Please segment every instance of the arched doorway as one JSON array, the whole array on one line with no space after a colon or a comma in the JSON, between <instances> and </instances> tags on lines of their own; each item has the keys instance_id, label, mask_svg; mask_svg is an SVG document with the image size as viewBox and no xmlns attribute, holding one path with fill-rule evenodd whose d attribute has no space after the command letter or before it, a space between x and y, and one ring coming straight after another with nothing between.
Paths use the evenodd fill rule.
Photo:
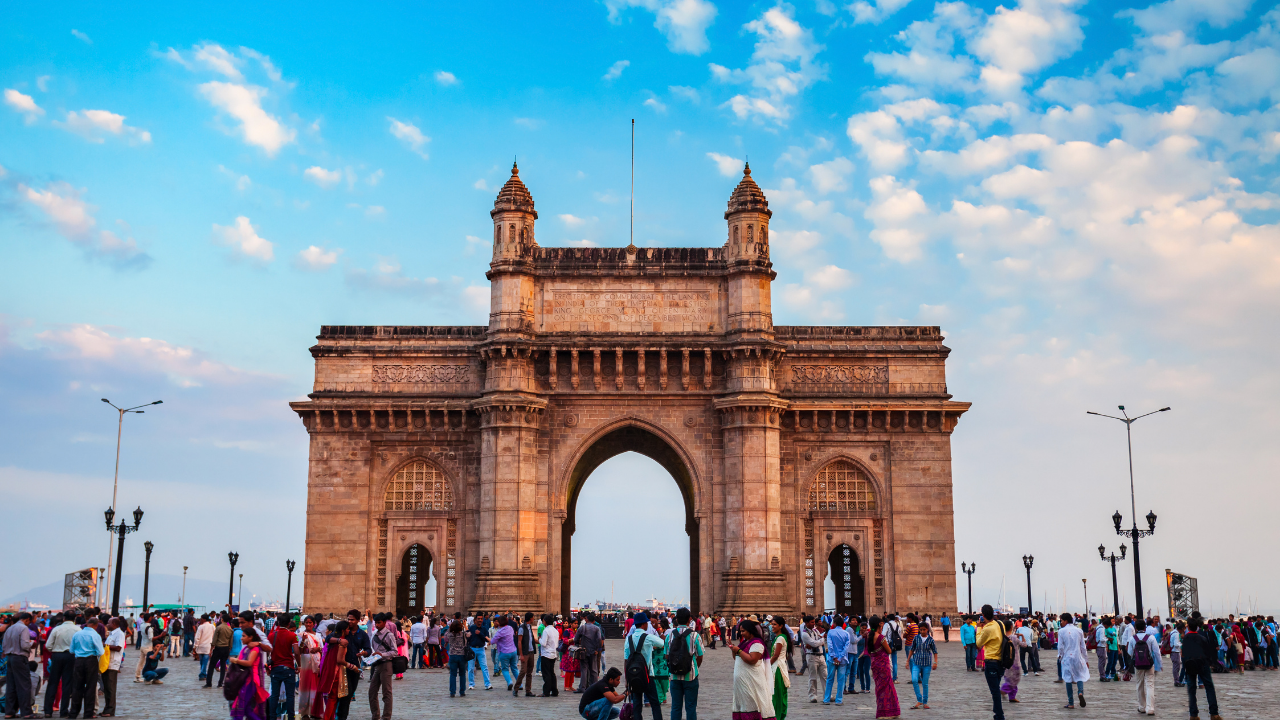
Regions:
<instances>
[{"instance_id":1,"label":"arched doorway","mask_svg":"<svg viewBox=\"0 0 1280 720\"><path fill-rule=\"evenodd\" d=\"M834 603L825 603L829 605L833 605L838 613L846 615L864 615L866 610L865 601L864 582L856 552L848 544L841 544L833 548L829 556L829 576L835 589Z\"/></svg>"},{"instance_id":2,"label":"arched doorway","mask_svg":"<svg viewBox=\"0 0 1280 720\"><path fill-rule=\"evenodd\" d=\"M595 470L608 460L625 452L634 452L654 460L676 481L684 508L684 529L689 539L689 605L695 610L700 609L700 578L699 527L694 513L696 482L682 455L665 439L652 430L638 425L627 425L611 431L598 438L582 453L569 476L565 519L562 526L561 545L560 612L568 616L571 602L572 539L577 527L577 503L585 482ZM625 523L629 504L620 502L617 516L619 523Z\"/></svg>"},{"instance_id":3,"label":"arched doorway","mask_svg":"<svg viewBox=\"0 0 1280 720\"><path fill-rule=\"evenodd\" d=\"M420 544L415 544L407 548L403 556L396 588L396 612L398 616L419 615L427 608L435 605L435 598L427 597L428 581L430 577L432 560L430 552L426 547Z\"/></svg>"}]
</instances>

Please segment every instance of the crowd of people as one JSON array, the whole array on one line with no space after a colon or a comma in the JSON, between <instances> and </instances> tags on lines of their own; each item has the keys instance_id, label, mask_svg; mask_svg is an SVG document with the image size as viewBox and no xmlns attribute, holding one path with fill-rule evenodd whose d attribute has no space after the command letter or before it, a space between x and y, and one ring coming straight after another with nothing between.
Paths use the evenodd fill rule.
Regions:
<instances>
[{"instance_id":1,"label":"crowd of people","mask_svg":"<svg viewBox=\"0 0 1280 720\"><path fill-rule=\"evenodd\" d=\"M1157 617L998 616L988 604L979 615L935 618L913 613L866 617L835 614L790 618L785 615L712 616L687 610L602 616L586 611L566 617L528 612L404 616L351 609L344 617L316 614L153 612L122 618L97 610L0 616L5 717L111 717L116 714L118 675L132 666L137 684L163 684L166 658L191 658L204 688L221 688L231 720L316 718L346 720L361 682L367 679L367 698L373 720L391 720L396 680L415 668L447 668L449 697L462 698L479 686L488 692L504 680L507 692L528 697L578 693L578 714L587 720L615 719L625 704L637 720L647 705L654 720L662 720L668 704L671 720L697 720L699 669L708 651L723 645L733 657L732 716L735 720L786 720L793 675L808 676L807 702L842 705L845 694L874 694L876 718L900 717L898 684L900 658L916 699L912 709L930 709L930 675L938 666L937 629L946 643L957 625L966 671L984 674L995 720L1003 720L1005 703L1020 703L1020 679L1043 673L1040 650L1056 650L1056 682L1065 684L1067 710L1087 706L1085 687L1095 663L1099 682L1134 682L1138 713L1155 715L1156 675L1169 665L1174 687L1187 689L1191 717L1198 718L1197 694L1202 690L1212 720L1219 720L1214 673L1280 670L1280 646L1273 617L1205 619L1197 611L1189 619L1166 622ZM622 657L608 657L605 635L622 638ZM138 659L124 664L131 650Z\"/></svg>"}]
</instances>

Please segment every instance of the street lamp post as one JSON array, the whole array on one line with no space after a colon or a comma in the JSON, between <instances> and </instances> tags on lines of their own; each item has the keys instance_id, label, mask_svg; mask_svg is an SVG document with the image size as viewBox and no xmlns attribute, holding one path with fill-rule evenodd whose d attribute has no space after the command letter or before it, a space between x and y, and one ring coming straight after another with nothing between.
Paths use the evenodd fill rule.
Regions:
<instances>
[{"instance_id":1,"label":"street lamp post","mask_svg":"<svg viewBox=\"0 0 1280 720\"><path fill-rule=\"evenodd\" d=\"M285 611L286 617L290 612L291 584L291 577L296 565L295 561L291 560L286 560L286 566L288 573L286 596Z\"/></svg>"},{"instance_id":2,"label":"street lamp post","mask_svg":"<svg viewBox=\"0 0 1280 720\"><path fill-rule=\"evenodd\" d=\"M95 594L95 598L96 604L99 608L106 603L107 595L107 586L105 578L106 568L99 568L99 572L98 576L99 580L98 586L99 592Z\"/></svg>"},{"instance_id":3,"label":"street lamp post","mask_svg":"<svg viewBox=\"0 0 1280 720\"><path fill-rule=\"evenodd\" d=\"M1144 618L1139 555L1139 538L1153 535L1157 515L1150 511L1146 517L1150 530L1140 530L1136 523L1136 498L1134 487L1131 428L1132 424L1139 419L1156 413L1168 411L1172 408L1167 407L1138 416L1130 418L1122 404L1119 409L1124 417L1117 417L1089 411L1086 413L1118 420L1126 424L1131 492L1132 528L1128 530L1121 530L1122 517L1118 510L1112 517L1117 534L1131 537L1134 549L1134 563L1136 615L1140 618Z\"/></svg>"},{"instance_id":4,"label":"street lamp post","mask_svg":"<svg viewBox=\"0 0 1280 720\"><path fill-rule=\"evenodd\" d=\"M1034 557L1030 555L1027 555L1022 558L1024 566L1026 570L1027 576L1028 606L1028 617L1033 616L1032 605L1031 578L1030 572L1034 562Z\"/></svg>"},{"instance_id":5,"label":"street lamp post","mask_svg":"<svg viewBox=\"0 0 1280 720\"><path fill-rule=\"evenodd\" d=\"M1116 563L1125 559L1127 548L1123 543L1120 546L1120 555L1118 559L1114 552L1108 556L1105 551L1105 546L1101 544L1098 548L1101 559L1105 562L1110 562L1112 571L1113 585L1114 617L1119 617L1120 613L1120 609L1118 595L1118 585L1116 569Z\"/></svg>"},{"instance_id":6,"label":"street lamp post","mask_svg":"<svg viewBox=\"0 0 1280 720\"><path fill-rule=\"evenodd\" d=\"M106 526L109 532L118 533L118 545L112 602L112 616L119 616L119 598L121 586L121 567L123 559L123 552L126 534L138 530L144 512L138 507L133 513L134 525L130 526L122 519L118 526L113 525L115 513L114 508L108 508L105 512Z\"/></svg>"},{"instance_id":7,"label":"street lamp post","mask_svg":"<svg viewBox=\"0 0 1280 720\"><path fill-rule=\"evenodd\" d=\"M234 596L235 567L239 557L238 553L234 552L228 552L228 558L230 562L231 570L228 595L227 611L231 612Z\"/></svg>"},{"instance_id":8,"label":"street lamp post","mask_svg":"<svg viewBox=\"0 0 1280 720\"><path fill-rule=\"evenodd\" d=\"M967 575L968 583L968 614L973 615L972 602L972 575L976 570L976 563L966 565L966 563L962 562L962 571Z\"/></svg>"},{"instance_id":9,"label":"street lamp post","mask_svg":"<svg viewBox=\"0 0 1280 720\"><path fill-rule=\"evenodd\" d=\"M183 571L184 573L183 578L182 593L180 601L185 609L185 584L188 570L189 566L183 566Z\"/></svg>"},{"instance_id":10,"label":"street lamp post","mask_svg":"<svg viewBox=\"0 0 1280 720\"><path fill-rule=\"evenodd\" d=\"M148 612L149 606L148 600L149 598L149 568L151 556L154 546L152 542L148 540L144 544L145 552L146 556L145 560L144 581L143 606L143 613Z\"/></svg>"},{"instance_id":11,"label":"street lamp post","mask_svg":"<svg viewBox=\"0 0 1280 720\"><path fill-rule=\"evenodd\" d=\"M1086 609L1085 616L1086 619L1085 626L1087 628L1090 615L1089 604L1087 598L1087 579L1082 579L1082 583L1084 588L1085 606L1086 604L1085 611Z\"/></svg>"},{"instance_id":12,"label":"street lamp post","mask_svg":"<svg viewBox=\"0 0 1280 720\"><path fill-rule=\"evenodd\" d=\"M243 587L243 573L239 573L239 587L237 595L237 604L243 604L243 597L242 593Z\"/></svg>"},{"instance_id":13,"label":"street lamp post","mask_svg":"<svg viewBox=\"0 0 1280 720\"><path fill-rule=\"evenodd\" d=\"M110 507L114 510L117 499L119 465L123 419L127 413L141 414L145 413L140 408L164 403L161 400L129 408L119 408L104 397L100 400L118 411L118 422L117 449L113 485L113 495ZM111 569L111 542L109 537L108 544L107 565L102 576L102 583L104 587L109 581L109 576ZM105 602L105 589L102 597ZM117 575L119 571L117 566Z\"/></svg>"}]
</instances>

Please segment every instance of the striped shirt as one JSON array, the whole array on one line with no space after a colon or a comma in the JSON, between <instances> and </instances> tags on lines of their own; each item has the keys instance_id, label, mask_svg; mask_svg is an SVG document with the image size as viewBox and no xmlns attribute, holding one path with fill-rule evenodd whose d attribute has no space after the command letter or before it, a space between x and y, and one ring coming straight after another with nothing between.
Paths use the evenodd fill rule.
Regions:
<instances>
[{"instance_id":1,"label":"striped shirt","mask_svg":"<svg viewBox=\"0 0 1280 720\"><path fill-rule=\"evenodd\" d=\"M937 652L936 644L932 637L919 634L917 634L909 649L910 665L921 666L925 666L932 665L934 656Z\"/></svg>"}]
</instances>

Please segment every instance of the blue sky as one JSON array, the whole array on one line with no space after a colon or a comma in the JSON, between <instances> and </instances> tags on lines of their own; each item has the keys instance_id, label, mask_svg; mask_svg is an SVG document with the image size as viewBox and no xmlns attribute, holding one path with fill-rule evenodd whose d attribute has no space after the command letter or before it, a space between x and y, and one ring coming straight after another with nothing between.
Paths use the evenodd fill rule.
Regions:
<instances>
[{"instance_id":1,"label":"blue sky","mask_svg":"<svg viewBox=\"0 0 1280 720\"><path fill-rule=\"evenodd\" d=\"M1140 513L1155 508L1162 531L1144 549L1146 595L1160 598L1164 566L1199 576L1205 604L1276 598L1280 581L1250 571L1246 558L1221 557L1193 528L1262 541L1275 503L1275 362L1280 253L1276 160L1280 145L1280 16L1273 2L1174 0L1162 3L994 2L715 3L704 0L608 0L603 3L353 9L331 5L101 8L86 5L12 7L0 34L0 253L0 385L3 487L34 508L57 506L65 523L30 557L4 559L2 597L102 560L96 519L109 500L114 416L97 398L166 404L127 422L121 505L145 504L165 562L217 580L233 543L259 595L283 590L283 557L302 555L306 438L284 403L308 391L309 347L320 324L471 324L485 321L488 210L515 157L540 209L540 244L626 245L630 119L636 118L636 244L719 245L724 204L746 158L774 207L775 319L779 324L941 324L948 336L951 392L976 404L954 435L958 560L981 562L974 593L997 598L1002 582L1020 588L1021 554L1033 552L1045 592L1079 606L1081 576L1104 586L1105 567L1090 555L1098 542L1117 545L1108 516L1128 504L1122 427L1083 415L1086 409L1175 407L1134 427ZM676 597L688 589L658 573L627 593ZM684 553L678 519L652 553ZM1007 522L1009 546L989 541L996 521ZM36 534L47 521L35 512L17 528ZM596 562L624 564L632 559L603 551Z\"/></svg>"}]
</instances>

